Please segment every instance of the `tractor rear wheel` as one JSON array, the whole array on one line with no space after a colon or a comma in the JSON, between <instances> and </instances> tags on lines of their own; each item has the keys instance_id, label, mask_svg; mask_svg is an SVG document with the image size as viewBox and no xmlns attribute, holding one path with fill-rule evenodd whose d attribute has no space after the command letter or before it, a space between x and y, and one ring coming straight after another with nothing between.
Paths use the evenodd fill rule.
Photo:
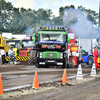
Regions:
<instances>
[{"instance_id":1,"label":"tractor rear wheel","mask_svg":"<svg viewBox=\"0 0 100 100\"><path fill-rule=\"evenodd\" d=\"M29 56L29 58L28 63L31 64L36 64L36 58L37 50L31 50Z\"/></svg>"}]
</instances>

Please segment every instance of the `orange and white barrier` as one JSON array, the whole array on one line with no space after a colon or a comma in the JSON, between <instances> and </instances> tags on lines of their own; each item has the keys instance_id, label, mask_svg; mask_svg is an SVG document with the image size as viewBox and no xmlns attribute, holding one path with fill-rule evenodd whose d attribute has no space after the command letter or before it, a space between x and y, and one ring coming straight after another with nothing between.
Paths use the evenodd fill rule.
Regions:
<instances>
[{"instance_id":1,"label":"orange and white barrier","mask_svg":"<svg viewBox=\"0 0 100 100\"><path fill-rule=\"evenodd\" d=\"M81 69L81 64L79 64L77 74L76 79L83 79L82 68Z\"/></svg>"},{"instance_id":2,"label":"orange and white barrier","mask_svg":"<svg viewBox=\"0 0 100 100\"><path fill-rule=\"evenodd\" d=\"M91 71L91 76L98 76L96 74L95 63L93 63Z\"/></svg>"}]
</instances>

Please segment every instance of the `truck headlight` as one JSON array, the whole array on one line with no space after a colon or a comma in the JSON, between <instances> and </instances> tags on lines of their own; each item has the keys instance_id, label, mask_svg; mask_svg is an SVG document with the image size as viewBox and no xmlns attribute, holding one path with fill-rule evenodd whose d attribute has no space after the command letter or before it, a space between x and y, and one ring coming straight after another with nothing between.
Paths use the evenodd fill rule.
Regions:
<instances>
[{"instance_id":1,"label":"truck headlight","mask_svg":"<svg viewBox=\"0 0 100 100\"><path fill-rule=\"evenodd\" d=\"M42 58L42 52L40 52L40 58Z\"/></svg>"},{"instance_id":2,"label":"truck headlight","mask_svg":"<svg viewBox=\"0 0 100 100\"><path fill-rule=\"evenodd\" d=\"M63 58L63 53L60 53L60 58Z\"/></svg>"}]
</instances>

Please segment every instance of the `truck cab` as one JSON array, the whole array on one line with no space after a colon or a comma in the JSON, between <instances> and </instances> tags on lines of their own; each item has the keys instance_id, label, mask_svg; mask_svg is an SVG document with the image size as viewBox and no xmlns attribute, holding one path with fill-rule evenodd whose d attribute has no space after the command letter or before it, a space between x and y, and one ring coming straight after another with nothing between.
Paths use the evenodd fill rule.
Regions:
<instances>
[{"instance_id":1,"label":"truck cab","mask_svg":"<svg viewBox=\"0 0 100 100\"><path fill-rule=\"evenodd\" d=\"M67 66L67 58L68 42L68 33L66 28L65 27L53 26L42 26L44 27L40 27L40 29L38 31L38 36L37 51L37 67L42 67L57 66L62 66L62 68L68 67Z\"/></svg>"}]
</instances>

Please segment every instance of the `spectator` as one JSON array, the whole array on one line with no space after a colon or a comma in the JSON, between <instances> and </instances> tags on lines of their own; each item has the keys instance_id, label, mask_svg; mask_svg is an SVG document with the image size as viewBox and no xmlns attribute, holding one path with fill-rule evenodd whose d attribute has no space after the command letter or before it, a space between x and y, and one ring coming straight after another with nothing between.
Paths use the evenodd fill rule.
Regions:
<instances>
[{"instance_id":1,"label":"spectator","mask_svg":"<svg viewBox=\"0 0 100 100\"><path fill-rule=\"evenodd\" d=\"M2 64L5 64L6 62L5 58L6 54L5 50L2 48L1 47L0 52L2 60Z\"/></svg>"},{"instance_id":2,"label":"spectator","mask_svg":"<svg viewBox=\"0 0 100 100\"><path fill-rule=\"evenodd\" d=\"M12 46L8 52L9 59L9 63L10 65L10 61L11 57L14 57L14 62L12 63L15 63L15 56L13 50Z\"/></svg>"}]
</instances>

